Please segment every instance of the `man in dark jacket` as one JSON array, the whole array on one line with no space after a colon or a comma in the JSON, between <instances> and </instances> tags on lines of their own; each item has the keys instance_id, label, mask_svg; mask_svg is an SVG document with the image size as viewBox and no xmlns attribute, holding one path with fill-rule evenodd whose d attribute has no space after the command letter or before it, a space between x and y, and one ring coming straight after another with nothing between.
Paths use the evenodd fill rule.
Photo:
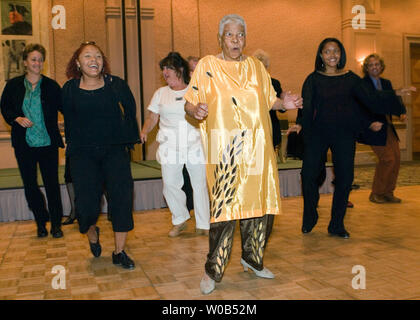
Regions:
<instances>
[{"instance_id":1,"label":"man in dark jacket","mask_svg":"<svg viewBox=\"0 0 420 320\"><path fill-rule=\"evenodd\" d=\"M375 203L398 203L402 200L394 196L400 165L400 156L399 139L395 128L393 124L391 115L376 114L368 112L368 116L371 123L368 129L364 131L362 136L359 140L359 142L370 145L372 149L378 158L372 189L369 200ZM384 60L378 54L372 54L365 58L363 65L363 72L365 76L363 79L363 85L370 90L393 90L391 82L388 80L380 77L385 68ZM400 121L405 121L406 117L406 111L404 106L403 108L404 112L400 116Z\"/></svg>"}]
</instances>

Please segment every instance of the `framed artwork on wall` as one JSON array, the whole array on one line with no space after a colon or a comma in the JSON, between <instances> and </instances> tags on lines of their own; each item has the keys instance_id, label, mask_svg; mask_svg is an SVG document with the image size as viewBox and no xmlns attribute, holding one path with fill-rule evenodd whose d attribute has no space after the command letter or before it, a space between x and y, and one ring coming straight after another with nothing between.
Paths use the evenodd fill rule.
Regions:
<instances>
[{"instance_id":1,"label":"framed artwork on wall","mask_svg":"<svg viewBox=\"0 0 420 320\"><path fill-rule=\"evenodd\" d=\"M23 51L27 43L34 42L34 37L37 33L34 27L34 23L32 15L33 9L33 1L39 0L0 0L0 40L1 44L0 63L0 95L7 81L25 73L22 56ZM10 128L0 115L0 134L4 132L9 132Z\"/></svg>"},{"instance_id":2,"label":"framed artwork on wall","mask_svg":"<svg viewBox=\"0 0 420 320\"><path fill-rule=\"evenodd\" d=\"M23 51L26 45L26 40L2 40L3 65L4 79L6 81L13 78L24 74L24 68L22 56Z\"/></svg>"},{"instance_id":3,"label":"framed artwork on wall","mask_svg":"<svg viewBox=\"0 0 420 320\"><path fill-rule=\"evenodd\" d=\"M33 35L32 20L32 9L31 0L1 0L1 35Z\"/></svg>"}]
</instances>

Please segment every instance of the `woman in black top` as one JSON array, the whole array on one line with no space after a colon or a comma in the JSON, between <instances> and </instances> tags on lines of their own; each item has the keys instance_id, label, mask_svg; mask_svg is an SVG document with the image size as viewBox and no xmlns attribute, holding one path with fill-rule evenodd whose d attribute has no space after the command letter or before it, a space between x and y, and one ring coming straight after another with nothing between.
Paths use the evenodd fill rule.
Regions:
<instances>
[{"instance_id":1,"label":"woman in black top","mask_svg":"<svg viewBox=\"0 0 420 320\"><path fill-rule=\"evenodd\" d=\"M75 200L80 232L87 233L92 253L95 257L99 257L101 253L101 247L99 241L99 229L96 225L100 208L100 204L104 186L108 193L108 209L112 214L112 224L115 237L115 250L112 255L113 263L128 269L134 268L134 263L127 255L124 250L127 232L133 229L132 207L133 203L133 182L131 174L129 149L139 142L139 133L136 118L136 104L133 96L127 84L121 79L110 74L108 62L101 49L93 42L85 42L76 50L67 67L67 77L72 78L63 85L63 109L67 147L66 153L71 164L70 168L75 192Z\"/></svg>"},{"instance_id":2,"label":"woman in black top","mask_svg":"<svg viewBox=\"0 0 420 320\"><path fill-rule=\"evenodd\" d=\"M335 176L335 188L332 205L331 218L328 228L328 233L344 238L349 238L349 234L344 227L344 219L349 194L353 180L355 145L356 140L363 129L370 125L362 109L367 108L379 113L386 113L400 115L403 111L394 91L369 92L362 86L360 77L350 71L344 70L346 59L345 49L339 40L332 38L327 38L320 43L316 57L315 70L305 80L302 91L303 103L302 116L299 120L298 126L302 128L304 135L304 155L302 171L302 180L304 203L302 233L309 233L317 222L318 214L316 209L319 198L319 187L317 182L322 164L325 160L328 149L331 149Z\"/></svg>"},{"instance_id":3,"label":"woman in black top","mask_svg":"<svg viewBox=\"0 0 420 320\"><path fill-rule=\"evenodd\" d=\"M57 123L58 111L61 107L61 90L57 82L43 75L42 71L46 53L45 48L39 44L28 44L23 51L23 59L26 70L25 75L19 76L8 81L2 94L1 101L1 111L5 120L11 127L11 139L24 187L25 195L28 205L34 215L37 226L37 237L44 237L48 235L46 228L46 221L51 220L51 235L57 239L63 236L61 229L62 205L58 175L58 148L64 146ZM37 177L37 165L39 165L48 201L48 209L47 211L44 197L38 186Z\"/></svg>"}]
</instances>

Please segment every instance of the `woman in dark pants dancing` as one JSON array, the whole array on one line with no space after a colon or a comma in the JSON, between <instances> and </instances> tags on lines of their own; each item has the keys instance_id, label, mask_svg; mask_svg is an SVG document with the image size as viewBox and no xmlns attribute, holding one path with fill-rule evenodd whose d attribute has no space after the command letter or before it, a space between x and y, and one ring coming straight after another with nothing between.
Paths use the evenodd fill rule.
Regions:
<instances>
[{"instance_id":1,"label":"woman in dark pants dancing","mask_svg":"<svg viewBox=\"0 0 420 320\"><path fill-rule=\"evenodd\" d=\"M115 249L112 255L113 263L128 269L134 268L135 264L124 251L127 233L134 228L132 215L133 197L133 182L131 174L129 148L140 141L136 116L136 106L134 98L127 84L120 78L110 75L109 64L101 49L93 42L82 43L75 52L67 67L67 75L70 79L63 87L63 108L67 146L67 152L71 165L71 176L73 180L76 206L80 232L87 235L92 253L97 258L101 253L101 246L99 242L99 229L96 225L100 208L100 202L103 192L104 184L109 196L108 208L112 213L112 224L115 237Z\"/></svg>"},{"instance_id":2,"label":"woman in dark pants dancing","mask_svg":"<svg viewBox=\"0 0 420 320\"><path fill-rule=\"evenodd\" d=\"M334 38L327 38L320 43L316 56L315 69L305 80L302 91L303 102L302 117L299 124L304 132L304 155L302 173L302 178L304 205L302 232L308 234L316 224L318 219L317 204L319 197L319 187L317 182L322 164L325 159L327 151L331 148L335 177L335 188L328 232L332 235L344 238L349 238L349 234L344 227L344 220L349 194L353 180L355 148L355 143L362 130L370 125L363 111L364 107L379 113L389 113L400 115L403 111L394 91L369 92L362 86L360 77L350 71L344 69L346 61L346 52L340 41Z\"/></svg>"}]
</instances>

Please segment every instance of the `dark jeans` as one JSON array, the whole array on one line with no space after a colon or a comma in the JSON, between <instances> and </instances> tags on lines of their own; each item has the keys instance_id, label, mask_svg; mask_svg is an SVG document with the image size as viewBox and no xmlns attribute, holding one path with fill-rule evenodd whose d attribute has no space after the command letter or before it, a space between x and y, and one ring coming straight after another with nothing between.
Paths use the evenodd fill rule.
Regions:
<instances>
[{"instance_id":1,"label":"dark jeans","mask_svg":"<svg viewBox=\"0 0 420 320\"><path fill-rule=\"evenodd\" d=\"M112 224L114 232L127 232L133 229L134 226L132 214L133 204L133 181L131 173L130 160L129 154L125 146L105 146L84 148L70 155L71 171L75 193L75 203L78 216L79 227L80 233L86 233L91 226L96 224L100 211L101 200L104 186L108 194L108 209L112 214Z\"/></svg>"},{"instance_id":2,"label":"dark jeans","mask_svg":"<svg viewBox=\"0 0 420 320\"><path fill-rule=\"evenodd\" d=\"M29 147L27 144L15 147L15 154L24 186L25 196L29 207L32 211L38 225L43 224L50 219L52 227L60 227L63 212L58 175L58 147ZM48 206L48 211L46 207L45 199L39 187L37 179L37 165L39 165L40 170L47 198Z\"/></svg>"},{"instance_id":3,"label":"dark jeans","mask_svg":"<svg viewBox=\"0 0 420 320\"><path fill-rule=\"evenodd\" d=\"M340 137L333 134L329 135L330 136L313 134L309 140L305 142L304 157L302 168L302 184L304 203L303 226L307 229L312 229L317 222L318 218L317 206L319 198L319 184L320 170L324 165L326 152L331 149L334 168L335 180L335 187L331 212L331 218L328 230L332 232L340 232L344 231L344 219L346 211L349 194L351 190L354 174L355 139L351 137Z\"/></svg>"}]
</instances>

